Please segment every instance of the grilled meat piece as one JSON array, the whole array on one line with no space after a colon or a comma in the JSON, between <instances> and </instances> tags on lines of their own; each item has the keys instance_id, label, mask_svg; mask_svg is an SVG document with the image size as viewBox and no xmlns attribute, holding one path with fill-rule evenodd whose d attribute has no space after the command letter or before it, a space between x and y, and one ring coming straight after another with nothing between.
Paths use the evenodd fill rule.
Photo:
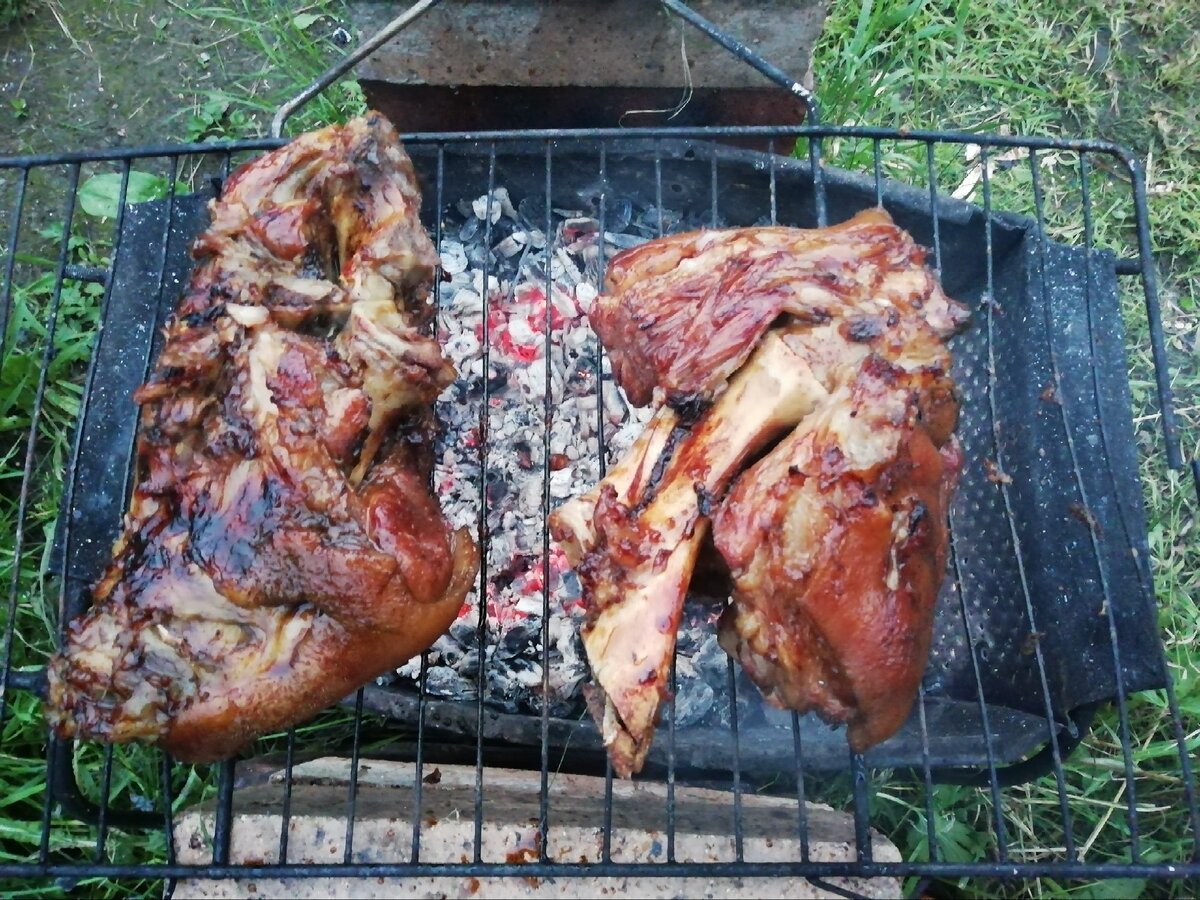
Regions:
<instances>
[{"instance_id":1,"label":"grilled meat piece","mask_svg":"<svg viewBox=\"0 0 1200 900\"><path fill-rule=\"evenodd\" d=\"M111 565L93 590L93 607L68 625L65 647L50 663L47 719L61 737L156 741L179 759L201 762L229 757L261 734L295 724L427 647L454 621L477 568L477 552L467 532L452 533L430 491L432 400L455 378L453 369L421 327L429 318L428 290L437 256L418 220L420 197L410 162L385 119L375 115L308 134L238 170L211 207L212 224L195 242L196 269L173 317L153 373L135 395L142 408L136 447L137 483Z\"/></svg>"},{"instance_id":2,"label":"grilled meat piece","mask_svg":"<svg viewBox=\"0 0 1200 900\"><path fill-rule=\"evenodd\" d=\"M555 511L550 526L581 578L588 614L583 639L596 684L590 703L617 773L626 776L640 769L651 741L683 602L714 509L719 511L715 544L734 577L733 606L722 619L722 645L740 660L770 700L851 723L851 743L862 748L891 734L906 715L928 651L932 607L946 560L945 513L959 459L952 435L958 411L945 340L966 323L965 309L947 298L924 264L924 252L880 208L830 229L751 228L683 234L651 242L614 257L591 318L613 361L614 375L634 403L662 402L638 443L592 491ZM823 643L813 617L826 614L840 583L861 592L845 608L888 615L855 631L842 619L838 640L880 646L847 650L845 663L866 666L874 651L878 672L856 671L840 695L812 687L842 662ZM847 536L814 518L807 544L777 526L812 512L833 521L844 505L865 503L859 493L908 511L912 536L878 545L877 520L854 512ZM819 504L801 490L807 457L815 444L829 456ZM877 429L873 462L848 469L847 455L860 462L863 430ZM739 479L740 469L794 425L793 434ZM866 564L881 545L896 571ZM831 576L861 557L865 563L852 579ZM699 403L702 411L690 425L681 419ZM893 609L901 601L911 604L907 617ZM813 618L802 614L811 593Z\"/></svg>"},{"instance_id":3,"label":"grilled meat piece","mask_svg":"<svg viewBox=\"0 0 1200 900\"><path fill-rule=\"evenodd\" d=\"M672 406L712 398L748 357L765 331L784 316L814 326L837 318L851 341L867 336L872 319L882 312L903 315L938 291L934 277L923 267L924 251L879 208L860 213L840 226L813 230L779 227L765 227L693 232L665 237L615 255L606 274L606 292L598 298L589 320L610 355L615 376L635 406L649 405L657 390ZM940 310L924 309L919 316L940 330L939 315L955 317L962 311L942 304ZM868 317L857 322L855 312Z\"/></svg>"},{"instance_id":4,"label":"grilled meat piece","mask_svg":"<svg viewBox=\"0 0 1200 900\"><path fill-rule=\"evenodd\" d=\"M582 639L595 683L589 694L589 706L600 727L616 772L626 778L641 768L651 743L660 704L665 693L684 598L707 528L710 497L721 495L745 461L812 409L814 394L808 366L775 335L769 333L714 406L689 428L667 406L659 410L631 451L593 491L564 505L551 516L551 531L578 572L588 606Z\"/></svg>"},{"instance_id":5,"label":"grilled meat piece","mask_svg":"<svg viewBox=\"0 0 1200 900\"><path fill-rule=\"evenodd\" d=\"M947 513L961 460L957 444L942 428L953 411L947 411L928 429L921 413L921 397L950 395L947 377L932 371L909 372L871 355L849 385L841 387L764 458L740 476L712 518L714 541L731 570L734 582L733 604L722 614L718 639L774 705L802 711L813 709L830 722L847 723L850 747L859 753L893 734L907 718L927 662L935 603L948 553Z\"/></svg>"}]
</instances>

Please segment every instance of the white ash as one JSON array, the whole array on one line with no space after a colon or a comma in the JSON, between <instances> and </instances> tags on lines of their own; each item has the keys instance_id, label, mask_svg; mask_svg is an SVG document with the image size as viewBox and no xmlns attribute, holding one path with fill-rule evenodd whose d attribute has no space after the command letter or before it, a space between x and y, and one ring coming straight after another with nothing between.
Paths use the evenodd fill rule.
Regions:
<instances>
[{"instance_id":1,"label":"white ash","mask_svg":"<svg viewBox=\"0 0 1200 900\"><path fill-rule=\"evenodd\" d=\"M540 716L543 702L543 623L548 637L548 708L551 715L578 717L583 711L582 687L590 677L579 634L584 615L579 582L559 547L545 545L543 494L548 471L550 509L591 488L601 476L601 447L610 463L628 449L650 416L650 410L632 408L615 381L586 315L597 294L607 259L664 231L698 227L705 219L687 220L677 212L610 199L601 224L596 210L552 208L552 232L547 236L544 198L511 198L506 188L496 186L491 195L464 199L443 220L438 333L460 377L439 399L437 412L444 429L436 448L435 489L451 525L478 529L483 484L487 508L484 698L489 707ZM685 615L678 661L678 724L685 725L723 716L714 697L725 694L726 661L713 636L713 609ZM455 625L430 648L425 689L431 697L474 701L479 687L479 592L473 589ZM398 681L411 684L419 677L422 662L418 656L397 671ZM546 297L550 303L549 377L546 368ZM487 373L484 369L484 295L488 309ZM549 393L549 460L545 450L547 389ZM481 426L486 428L486 460L482 453Z\"/></svg>"}]
</instances>

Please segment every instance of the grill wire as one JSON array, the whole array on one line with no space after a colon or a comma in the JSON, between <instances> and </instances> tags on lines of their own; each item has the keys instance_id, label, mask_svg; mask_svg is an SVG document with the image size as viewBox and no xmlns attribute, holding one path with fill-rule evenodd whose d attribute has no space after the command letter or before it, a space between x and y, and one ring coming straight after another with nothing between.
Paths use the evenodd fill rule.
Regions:
<instances>
[{"instance_id":1,"label":"grill wire","mask_svg":"<svg viewBox=\"0 0 1200 900\"><path fill-rule=\"evenodd\" d=\"M666 743L666 863L632 863L612 859L613 771L605 767L602 862L586 865L550 859L545 838L556 826L549 788L559 762L551 746L548 705L541 716L538 859L527 863L486 862L482 852L490 747L484 740L486 652L479 653L476 709L473 858L459 863L432 863L422 860L422 784L432 762L426 715L428 655L421 664L415 731L411 855L407 862L364 863L354 845L360 763L364 756L364 690L355 694L349 739L350 775L344 806L344 852L340 863L288 863L294 768L302 757L347 737L322 726L298 726L273 744L284 771L278 863L235 864L231 852L237 762L216 765L211 864L197 866L178 864L172 840L177 793L195 794L170 758L156 750L79 748L52 738L46 743L39 848L33 859L0 861L1 877L116 878L475 875L803 876L815 880L843 876L993 877L997 878L1200 877L1195 851L1198 819L1194 780L1179 709L1170 680L1163 692L1179 754L1175 771L1189 818L1191 854L1175 860L1143 859L1133 746L1143 737L1132 728L1113 611L1107 612L1117 683L1116 705L1121 748L1113 769L1124 776L1124 801L1115 815L1128 831L1128 860L1098 862L1085 859L1072 818L1085 799L1065 774L1064 761L1083 735L1047 726L1044 752L1028 764L1005 769L994 752L978 647L970 646L986 754L981 771L963 774L938 766L930 751L924 688L915 705L922 747L920 771L900 775L874 769L858 754L849 759L856 858L849 862L822 862L811 857L806 804L821 781L806 764L799 717L792 713L793 754L779 763L791 768L799 858L781 863L747 862L744 857L743 792L738 722L737 688L742 676L730 659L727 666L728 704L734 764L728 780L735 860L708 864L676 860L676 789L688 776L676 767L674 698L668 700L657 740ZM48 465L43 444L48 386L65 283L103 285L101 322L111 295L111 269L73 263L72 226L79 223L79 191L83 172L119 170L121 185L111 232L114 261L135 171L165 165L168 210L152 290L158 297L177 295L178 286L167 283L167 245L178 190L227 176L232 168L278 140L0 159L0 198L7 198L9 213L2 281L4 365L32 332L9 337L14 298L26 267L18 247L61 201L61 230L29 428L13 442L4 478L18 482L13 563L4 629L4 689L0 697L0 729L7 725L11 694L41 691L42 673L15 659L15 645L38 640L18 629L18 606L40 602L20 572L38 538L25 529ZM933 263L941 269L937 149L945 145L979 144L989 297L993 278L991 160L1005 150L1024 148L1039 234L1047 228L1041 154L1074 153L1081 236L1090 267L1096 215L1088 183L1099 165L1128 172L1137 228L1135 252L1118 264L1118 273L1137 282L1144 298L1160 405L1161 445L1170 467L1183 467L1170 399L1167 361L1150 250L1145 190L1131 157L1102 143L823 127L684 129L639 132L639 139L757 139L781 146L805 140L815 161L823 139L869 146L876 201L884 200L884 150L894 145L925 146L929 208L934 225ZM553 241L552 201L556 152L594 151L597 176L606 184L609 158L628 139L614 131L413 135L405 145L436 158L434 237L440 244L445 209L463 192L445 183L446 149L467 146L486 153L489 210L498 166L515 143L540 146L544 165L545 235ZM893 777L919 785L927 844L926 856L898 862L876 861L871 842L872 803ZM985 794L990 802L991 853L972 860L948 859L938 850L938 784L957 781ZM1054 858L1028 860L1015 850L1003 810L1022 801L1008 790L1009 783L1033 776L1053 786L1063 841ZM552 506L549 481L550 427L555 414L548 387L542 403L542 690L549 694L550 543L545 520ZM162 829L167 862L111 861L107 846L114 827ZM158 754L158 796L133 797L123 767L136 754ZM481 550L480 597L486 597L488 573L488 493L481 484L477 535ZM68 620L75 602L66 591L68 549L58 566L51 619ZM479 477L488 472L488 377L483 378ZM82 377L76 421L81 421L101 373L92 362ZM606 461L602 378L595 379L601 475ZM1048 721L1055 719L1041 646L1033 643ZM659 234L663 233L663 156L653 156ZM78 434L63 474L63 508L71 507ZM546 384L551 384L551 304L547 301L544 325ZM718 165L714 157L711 170L712 226L720 224ZM79 852L71 818L89 823L90 852ZM768 167L771 223L778 217L774 155ZM815 213L826 225L821 169L817 166ZM484 309L482 345L484 374L489 364L489 317ZM47 202L32 182L67 185ZM489 637L481 601L477 634L482 648ZM596 216L603 236L608 210L602 192ZM1032 633L1040 627L1026 588L1026 607ZM63 547L72 547L72 522L61 522ZM1200 503L1200 464L1190 463ZM129 496L131 468L120 490L113 497ZM491 217L484 217L485 238L491 247ZM950 572L960 575L952 541ZM991 336L991 308L982 326ZM548 265L545 292L552 295ZM491 273L485 256L484 286Z\"/></svg>"}]
</instances>

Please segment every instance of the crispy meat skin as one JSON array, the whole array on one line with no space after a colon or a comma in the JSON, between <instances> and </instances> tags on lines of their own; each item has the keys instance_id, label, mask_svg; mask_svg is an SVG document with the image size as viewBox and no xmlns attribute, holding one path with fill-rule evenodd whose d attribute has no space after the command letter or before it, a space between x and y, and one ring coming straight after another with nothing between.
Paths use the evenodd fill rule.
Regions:
<instances>
[{"instance_id":1,"label":"crispy meat skin","mask_svg":"<svg viewBox=\"0 0 1200 900\"><path fill-rule=\"evenodd\" d=\"M922 371L911 373L871 355L850 384L843 387L739 479L712 518L715 544L733 572L734 602L721 617L719 640L774 705L803 711L813 709L829 721L847 723L850 747L859 753L894 733L907 717L927 663L935 601L945 569L948 548L947 513L960 463L958 445L951 438L938 447L920 415L919 398L928 391L946 389L945 376Z\"/></svg>"},{"instance_id":2,"label":"crispy meat skin","mask_svg":"<svg viewBox=\"0 0 1200 900\"><path fill-rule=\"evenodd\" d=\"M606 292L599 297L589 320L611 356L615 376L635 406L651 403L657 387L671 405L711 398L746 360L763 333L784 314L800 322L818 324L838 318L851 329L853 308L878 313L877 298L892 299L902 311L912 302L921 303L938 289L932 274L923 268L924 251L881 210L868 210L837 226L814 230L768 227L693 232L666 237L617 254L606 273ZM938 314L956 314L946 307L923 311L920 316L939 329Z\"/></svg>"},{"instance_id":3,"label":"crispy meat skin","mask_svg":"<svg viewBox=\"0 0 1200 900\"><path fill-rule=\"evenodd\" d=\"M433 399L455 376L436 344L419 329L429 314L427 291L437 257L418 220L420 197L409 161L387 122L375 115L304 136L237 171L212 206L212 225L196 240L194 274L166 330L166 342L149 380L135 395L142 407L136 451L138 477L126 523L109 568L93 590L93 607L68 625L65 649L50 662L47 718L61 737L157 741L180 760L209 761L233 755L260 734L298 722L429 645L455 619L476 568L476 549L467 533L452 534L428 488Z\"/></svg>"},{"instance_id":4,"label":"crispy meat skin","mask_svg":"<svg viewBox=\"0 0 1200 900\"><path fill-rule=\"evenodd\" d=\"M945 339L966 323L965 309L947 298L924 264L924 251L881 210L870 210L830 229L750 228L676 235L624 252L613 260L591 319L613 361L615 376L634 403L663 402L635 447L592 491L563 505L551 518L552 531L579 573L589 611L583 639L596 684L589 699L616 771L624 777L639 770L651 743L684 597L715 511L714 541L734 577L733 607L722 619L722 645L737 657L770 700L851 723L850 740L860 749L891 734L906 715L927 656L932 608L946 559L945 511L959 462L952 436L958 409ZM817 500L808 497L792 472L797 447L826 452L815 461L830 467ZM865 504L853 486L877 503L894 503L913 519L902 541L900 511L835 519L843 504ZM829 613L847 591L844 610L878 614L879 621L855 629L854 620ZM739 478L741 466L793 426L793 433ZM819 614L841 629L834 641L812 624ZM711 402L692 426L681 424L679 412ZM780 524L811 515L810 530L779 531ZM838 575L845 560L862 560L853 577ZM887 640L872 656L861 644ZM818 525L817 513L841 525ZM836 673L840 693L826 686Z\"/></svg>"}]
</instances>

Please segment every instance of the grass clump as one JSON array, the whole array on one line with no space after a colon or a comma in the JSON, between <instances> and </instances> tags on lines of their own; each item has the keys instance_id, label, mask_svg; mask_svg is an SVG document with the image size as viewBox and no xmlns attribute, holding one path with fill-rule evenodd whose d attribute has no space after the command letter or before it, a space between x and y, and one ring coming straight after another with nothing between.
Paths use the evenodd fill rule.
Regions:
<instances>
[{"instance_id":1,"label":"grass clump","mask_svg":"<svg viewBox=\"0 0 1200 900\"><path fill-rule=\"evenodd\" d=\"M825 122L1109 139L1131 148L1146 171L1163 322L1185 460L1196 458L1200 440L1200 350L1196 301L1200 286L1200 192L1193 175L1200 170L1200 81L1183 75L1200 65L1200 9L1188 1L1059 3L1037 0L884 3L865 0L834 5L814 66ZM1088 862L1130 861L1129 790L1136 790L1141 861L1185 861L1194 849L1180 774L1180 752L1164 695L1155 691L1130 698L1133 782L1126 783L1117 712L1103 709L1088 738L1064 767L1079 858ZM1189 755L1200 749L1200 686L1194 648L1200 640L1200 546L1195 538L1196 500L1190 474L1166 469L1141 287L1127 281L1123 303L1142 479L1162 628ZM1063 859L1063 830L1054 780L1048 779L1001 792L1010 859L1032 861ZM941 786L934 789L936 851L941 859L989 859L996 853L991 798L986 791ZM1089 158L1096 244L1128 256L1137 255L1129 174L1094 154ZM910 783L885 781L875 798L875 820L910 859L929 859L924 789ZM1039 172L1046 195L1047 224L1053 237L1077 243L1083 240L1078 158L1046 154ZM1023 890L1037 896L1189 895L1195 888L1179 881L1147 884L1137 879L1085 884L1039 879L1025 886L988 886L989 891ZM1028 159L997 169L992 182L994 208L1034 214ZM973 165L964 147L938 147L934 166L941 191L963 185ZM891 176L927 184L925 151L896 146L882 161ZM870 161L870 145L831 141L827 153L833 163L861 169ZM964 197L981 202L978 185Z\"/></svg>"},{"instance_id":2,"label":"grass clump","mask_svg":"<svg viewBox=\"0 0 1200 900\"><path fill-rule=\"evenodd\" d=\"M343 4L327 0L300 6L279 2L258 3L251 0L226 0L220 3L187 8L188 16L232 37L234 53L226 55L215 49L214 81L222 86L197 95L194 107L185 119L185 140L230 139L267 133L274 111L322 73L350 48L351 36L342 24L347 18ZM299 110L286 125L291 134L342 121L366 111L364 97L357 82L350 76L335 83Z\"/></svg>"},{"instance_id":3,"label":"grass clump","mask_svg":"<svg viewBox=\"0 0 1200 900\"><path fill-rule=\"evenodd\" d=\"M0 0L0 28L8 27L30 13L32 5L31 0Z\"/></svg>"}]
</instances>

